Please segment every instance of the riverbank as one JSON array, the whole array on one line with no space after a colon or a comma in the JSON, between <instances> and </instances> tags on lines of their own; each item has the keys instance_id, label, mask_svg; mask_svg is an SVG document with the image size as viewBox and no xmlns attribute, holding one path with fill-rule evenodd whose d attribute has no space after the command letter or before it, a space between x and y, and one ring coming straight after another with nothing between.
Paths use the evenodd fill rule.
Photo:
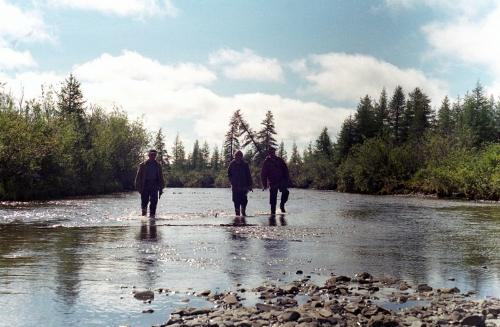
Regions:
<instances>
[{"instance_id":1,"label":"riverbank","mask_svg":"<svg viewBox=\"0 0 500 327\"><path fill-rule=\"evenodd\" d=\"M162 324L153 326L236 326L243 327L266 326L299 326L303 327L324 326L440 326L452 325L473 326L500 326L500 299L495 298L477 299L473 291L463 293L456 287L435 289L426 284L415 285L409 282L393 278L376 278L365 272L352 277L332 275L324 284L318 285L311 281L311 276L307 276L286 284L267 283L249 290L240 284L234 291L217 293L210 290L201 291L195 294L214 304L210 307L189 307L179 308L171 313L169 319ZM168 290L158 288L154 293L150 291L135 292L135 297L144 300L145 304L151 303L155 296L168 296ZM256 298L255 303L249 304L248 298ZM151 310L146 308L143 312L147 314ZM302 271L297 271L297 275L303 275Z\"/></svg>"}]
</instances>

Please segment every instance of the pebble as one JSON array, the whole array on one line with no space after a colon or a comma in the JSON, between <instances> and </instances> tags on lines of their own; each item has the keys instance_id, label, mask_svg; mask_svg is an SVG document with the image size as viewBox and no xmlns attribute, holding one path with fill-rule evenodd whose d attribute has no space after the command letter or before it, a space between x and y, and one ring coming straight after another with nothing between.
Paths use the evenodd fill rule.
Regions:
<instances>
[{"instance_id":1,"label":"pebble","mask_svg":"<svg viewBox=\"0 0 500 327\"><path fill-rule=\"evenodd\" d=\"M473 326L499 326L500 299L489 298L477 301L467 297L469 293L461 294L458 288L443 288L434 290L428 284L421 284L411 290L409 283L388 278L377 280L369 273L360 273L351 278L346 276L333 276L325 282L323 287L315 285L306 278L283 285L267 283L252 290L266 303L257 303L253 306L245 307L236 294L231 292L215 293L204 291L200 293L208 294L207 300L214 302L214 308L203 309L185 308L175 310L163 326L261 327L266 326L293 326L308 327L331 326L406 326L415 327L452 325ZM391 299L401 302L420 300L426 304L417 306L411 304L398 310L390 311L378 306L379 302L386 303ZM307 302L297 303L296 295L309 296ZM377 298L372 292L377 292Z\"/></svg>"}]
</instances>

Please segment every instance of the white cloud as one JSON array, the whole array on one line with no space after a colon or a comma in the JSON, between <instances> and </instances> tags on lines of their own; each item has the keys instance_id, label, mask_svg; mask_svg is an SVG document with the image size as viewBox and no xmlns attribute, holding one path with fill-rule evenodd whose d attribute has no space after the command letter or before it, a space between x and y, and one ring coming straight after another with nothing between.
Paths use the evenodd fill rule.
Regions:
<instances>
[{"instance_id":1,"label":"white cloud","mask_svg":"<svg viewBox=\"0 0 500 327\"><path fill-rule=\"evenodd\" d=\"M384 61L366 55L338 53L328 53L319 55L313 55L308 58L307 72L303 73L304 77L312 84L305 91L323 95L336 100L351 101L357 101L361 97L367 94L371 96L378 96L383 86L388 90L394 89L397 85L401 85L408 92L417 87L423 89L435 103L439 103L445 95L447 90L446 84L442 81L428 77L421 71L414 69L403 69Z\"/></svg>"},{"instance_id":2,"label":"white cloud","mask_svg":"<svg viewBox=\"0 0 500 327\"><path fill-rule=\"evenodd\" d=\"M49 32L47 27L39 13L35 11L25 11L18 7L9 3L4 0L0 0L0 44L9 41L15 43L19 42L42 41L52 40L52 37Z\"/></svg>"},{"instance_id":3,"label":"white cloud","mask_svg":"<svg viewBox=\"0 0 500 327\"><path fill-rule=\"evenodd\" d=\"M352 111L345 108L332 108L313 102L308 102L276 95L257 93L222 96L209 89L211 82L215 79L215 75L205 67L189 63L170 65L166 65L131 51L125 51L116 57L106 53L93 60L74 67L74 74L80 80L84 95L89 102L101 105L106 108L116 105L121 106L132 118L144 116L148 128L171 127L166 130L169 144L178 131L189 147L194 139L206 140L211 144L221 145L231 113L240 108L247 119L255 129L259 129L267 110L271 110L275 116L278 138L284 140L289 146L293 140L301 146L316 138L323 127L328 127L332 136L336 135L342 122ZM57 87L66 76L53 73L22 73L10 78L0 76L0 80L7 81L17 95L20 89L24 88L25 99L39 96L41 83L52 83Z\"/></svg>"},{"instance_id":4,"label":"white cloud","mask_svg":"<svg viewBox=\"0 0 500 327\"><path fill-rule=\"evenodd\" d=\"M259 56L249 49L245 49L241 52L230 49L221 49L211 54L209 59L210 64L222 67L225 76L232 79L243 80L269 81L274 82L283 80L283 70L278 60L274 58L267 58Z\"/></svg>"},{"instance_id":5,"label":"white cloud","mask_svg":"<svg viewBox=\"0 0 500 327\"><path fill-rule=\"evenodd\" d=\"M490 88L490 90L500 96L500 43L497 42L500 29L500 3L497 2L496 8L490 11L486 15L476 18L472 18L467 15L459 15L455 18L446 22L434 22L423 27L424 32L431 47L431 51L433 55L449 60L458 60L461 62L486 67L490 75L493 79L493 84ZM471 77L475 79L480 77Z\"/></svg>"},{"instance_id":6,"label":"white cloud","mask_svg":"<svg viewBox=\"0 0 500 327\"><path fill-rule=\"evenodd\" d=\"M200 84L207 84L216 80L216 75L204 66L190 63L182 63L174 65L165 65L155 60L145 57L134 51L125 50L118 56L113 56L109 54L104 54L93 60L80 65L75 66L74 71L79 77L85 81L96 83L109 82L116 83L123 79L139 82L143 81L156 82L160 84L163 88L172 89L185 88Z\"/></svg>"},{"instance_id":7,"label":"white cloud","mask_svg":"<svg viewBox=\"0 0 500 327\"><path fill-rule=\"evenodd\" d=\"M173 4L171 0L49 0L49 5L55 7L75 9L80 10L97 11L107 14L111 14L121 16L144 17L161 16L165 16L165 15L174 17L178 15L179 11Z\"/></svg>"},{"instance_id":8,"label":"white cloud","mask_svg":"<svg viewBox=\"0 0 500 327\"><path fill-rule=\"evenodd\" d=\"M419 6L424 6L433 9L441 10L449 14L457 14L457 13L471 17L479 14L499 1L497 0L483 0L479 1L471 0L385 0L385 5L389 8L395 10L406 10L415 8Z\"/></svg>"},{"instance_id":9,"label":"white cloud","mask_svg":"<svg viewBox=\"0 0 500 327\"><path fill-rule=\"evenodd\" d=\"M7 47L0 46L0 69L11 69L29 67L35 66L36 64L31 54L27 51L17 51Z\"/></svg>"}]
</instances>

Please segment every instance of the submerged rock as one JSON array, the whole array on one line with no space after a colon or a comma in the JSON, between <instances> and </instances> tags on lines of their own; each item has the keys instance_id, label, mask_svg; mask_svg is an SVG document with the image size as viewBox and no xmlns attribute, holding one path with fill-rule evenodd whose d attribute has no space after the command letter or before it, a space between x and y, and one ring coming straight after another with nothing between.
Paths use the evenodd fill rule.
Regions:
<instances>
[{"instance_id":1,"label":"submerged rock","mask_svg":"<svg viewBox=\"0 0 500 327\"><path fill-rule=\"evenodd\" d=\"M154 299L154 292L149 290L145 290L147 291L140 291L134 292L134 298L138 299L139 300L146 301Z\"/></svg>"}]
</instances>

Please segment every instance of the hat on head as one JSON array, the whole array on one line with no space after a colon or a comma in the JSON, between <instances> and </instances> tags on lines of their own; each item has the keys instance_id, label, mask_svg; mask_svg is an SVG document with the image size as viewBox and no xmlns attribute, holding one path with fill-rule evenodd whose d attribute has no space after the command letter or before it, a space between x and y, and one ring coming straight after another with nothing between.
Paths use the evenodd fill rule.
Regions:
<instances>
[{"instance_id":1,"label":"hat on head","mask_svg":"<svg viewBox=\"0 0 500 327\"><path fill-rule=\"evenodd\" d=\"M150 149L148 152L148 154L157 154L157 150L153 149Z\"/></svg>"}]
</instances>

